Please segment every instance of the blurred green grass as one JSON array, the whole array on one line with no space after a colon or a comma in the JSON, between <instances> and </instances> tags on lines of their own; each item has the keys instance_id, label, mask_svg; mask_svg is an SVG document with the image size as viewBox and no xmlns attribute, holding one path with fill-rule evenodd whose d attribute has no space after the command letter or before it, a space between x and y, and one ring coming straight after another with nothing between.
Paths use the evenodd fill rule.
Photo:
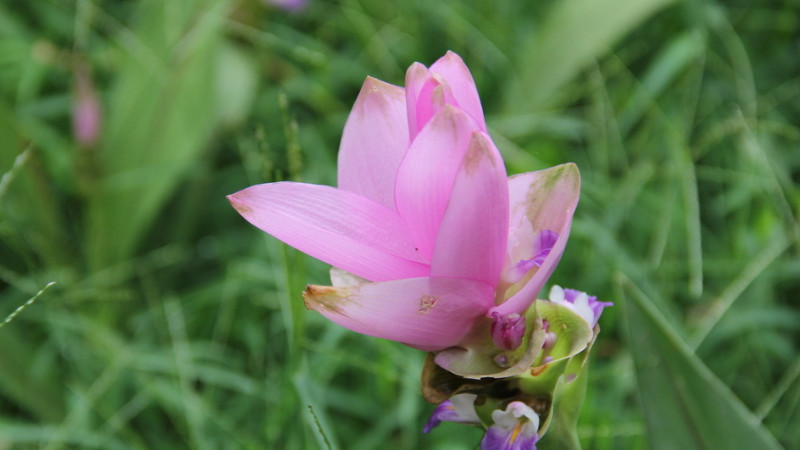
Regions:
<instances>
[{"instance_id":1,"label":"blurred green grass","mask_svg":"<svg viewBox=\"0 0 800 450\"><path fill-rule=\"evenodd\" d=\"M475 448L481 431L447 424L424 436L420 431L432 409L419 396L420 352L346 331L303 309L299 294L306 283L326 284L327 268L251 228L229 206L223 196L255 183L287 179L334 184L337 145L345 118L366 74L402 85L405 68L414 60L429 64L450 48L463 56L477 81L492 134L513 174L574 160L582 170L583 188L570 242L552 281L617 302L603 317L578 432L585 449L673 448L700 420L675 413L672 407L716 417L714 406L736 404L751 427L761 423L786 448L800 448L800 245L800 61L795 56L800 37L800 6L793 2L640 1L633 6L619 0L456 2L309 1L307 8L290 14L255 0L11 1L0 3L0 319L9 315L51 281L56 283L0 330L0 448ZM78 145L69 126L77 66L89 66L102 103L103 129L98 145ZM670 379L722 392L707 406L652 385L652 364L673 366ZM695 448L714 448L713 422L703 439ZM655 363L641 356L648 349L659 349Z\"/></svg>"}]
</instances>

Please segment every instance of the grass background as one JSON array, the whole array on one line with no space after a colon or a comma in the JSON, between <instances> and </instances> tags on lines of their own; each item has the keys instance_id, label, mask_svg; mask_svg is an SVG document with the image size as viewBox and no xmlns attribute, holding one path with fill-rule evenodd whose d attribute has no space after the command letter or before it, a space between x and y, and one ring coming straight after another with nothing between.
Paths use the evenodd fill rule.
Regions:
<instances>
[{"instance_id":1,"label":"grass background","mask_svg":"<svg viewBox=\"0 0 800 450\"><path fill-rule=\"evenodd\" d=\"M328 268L253 229L230 208L224 196L254 183L287 179L334 185L337 145L346 116L366 75L402 85L405 68L416 60L429 65L449 49L462 55L476 79L492 135L504 155L509 173L526 172L573 160L582 169L583 189L569 245L551 282L587 291L617 305L604 314L578 430L584 449L705 448L800 448L800 150L800 3L790 1L579 0L524 2L312 0L294 14L255 0L46 0L34 2L5 0L0 7L0 319L7 317L51 282L56 282L0 329L0 448L396 448L475 449L481 431L447 423L426 436L420 431L432 409L418 393L423 353L389 342L357 335L304 310L299 294L306 283L326 284ZM89 67L102 105L102 136L95 146L78 145L69 126L78 68Z\"/></svg>"}]
</instances>

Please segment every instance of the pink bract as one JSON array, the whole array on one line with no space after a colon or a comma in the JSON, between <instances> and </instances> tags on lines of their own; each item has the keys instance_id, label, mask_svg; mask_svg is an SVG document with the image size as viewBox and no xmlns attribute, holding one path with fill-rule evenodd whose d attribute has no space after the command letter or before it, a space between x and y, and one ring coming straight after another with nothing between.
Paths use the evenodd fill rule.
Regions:
<instances>
[{"instance_id":1,"label":"pink bract","mask_svg":"<svg viewBox=\"0 0 800 450\"><path fill-rule=\"evenodd\" d=\"M338 188L290 182L255 185L227 197L234 207L249 222L286 243L353 276L338 273L333 287L309 286L304 295L307 307L356 332L394 340L429 352L469 345L464 339L474 331L485 328L491 317L525 314L557 264L564 249L579 194L580 179L576 166L569 164L507 178L502 158L487 132L481 104L471 74L459 56L450 51L429 68L415 62L407 72L405 89L367 77L345 126L339 151ZM552 237L552 249L536 249L543 232Z\"/></svg>"}]
</instances>

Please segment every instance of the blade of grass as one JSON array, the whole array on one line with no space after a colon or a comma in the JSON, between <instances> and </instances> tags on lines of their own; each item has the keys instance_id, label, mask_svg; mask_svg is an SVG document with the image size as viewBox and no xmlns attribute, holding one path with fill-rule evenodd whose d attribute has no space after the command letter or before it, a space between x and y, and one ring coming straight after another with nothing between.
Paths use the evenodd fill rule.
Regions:
<instances>
[{"instance_id":1,"label":"blade of grass","mask_svg":"<svg viewBox=\"0 0 800 450\"><path fill-rule=\"evenodd\" d=\"M773 262L789 247L790 243L783 235L778 235L758 254L750 262L732 282L715 298L697 326L696 330L689 340L689 345L692 350L697 350L725 313L741 295L748 286Z\"/></svg>"},{"instance_id":2,"label":"blade of grass","mask_svg":"<svg viewBox=\"0 0 800 450\"><path fill-rule=\"evenodd\" d=\"M617 274L617 283L624 301L623 306L627 331L627 341L634 358L638 380L640 401L644 410L652 448L657 450L679 448L686 450L697 449L742 448L781 449L780 444L762 427L758 418L750 412L732 392L703 364L641 291L622 273Z\"/></svg>"},{"instance_id":3,"label":"blade of grass","mask_svg":"<svg viewBox=\"0 0 800 450\"><path fill-rule=\"evenodd\" d=\"M157 58L141 60L138 54L123 53L120 77L111 96L106 137L98 155L101 174L94 189L90 191L87 222L88 259L92 268L100 269L125 259L133 253L140 238L148 228L163 204L201 155L218 121L214 95L198 95L214 86L215 63L222 37L221 28L227 5L225 0L215 0L202 8L166 7L159 1L140 2L141 28L137 30L148 52Z\"/></svg>"},{"instance_id":4,"label":"blade of grass","mask_svg":"<svg viewBox=\"0 0 800 450\"><path fill-rule=\"evenodd\" d=\"M789 389L800 377L800 357L798 357L784 373L780 380L772 391L767 395L756 409L755 414L762 422L765 419Z\"/></svg>"},{"instance_id":5,"label":"blade of grass","mask_svg":"<svg viewBox=\"0 0 800 450\"><path fill-rule=\"evenodd\" d=\"M21 167L29 160L31 152L31 147L29 146L15 158L13 163L7 172L3 174L2 178L0 178L0 201L2 199L8 189L8 187Z\"/></svg>"},{"instance_id":6,"label":"blade of grass","mask_svg":"<svg viewBox=\"0 0 800 450\"><path fill-rule=\"evenodd\" d=\"M703 255L701 231L700 202L694 163L690 159L690 151L687 147L680 151L680 156L682 169L681 186L684 204L684 216L687 236L686 243L688 259L687 264L687 269L689 273L689 291L695 298L699 298L703 291Z\"/></svg>"},{"instance_id":7,"label":"blade of grass","mask_svg":"<svg viewBox=\"0 0 800 450\"><path fill-rule=\"evenodd\" d=\"M665 90L672 83L690 67L705 49L705 38L699 31L688 31L677 36L667 43L647 69L633 94L619 114L620 133L626 137L652 104Z\"/></svg>"},{"instance_id":8,"label":"blade of grass","mask_svg":"<svg viewBox=\"0 0 800 450\"><path fill-rule=\"evenodd\" d=\"M529 41L520 45L518 56L520 71L516 82L511 84L505 98L507 109L513 112L521 112L541 109L558 93L560 88L568 82L591 62L609 50L612 45L623 36L640 25L649 17L672 3L672 0L646 0L631 2L624 0L576 0L555 3L542 22L544 27L534 34Z\"/></svg>"},{"instance_id":9,"label":"blade of grass","mask_svg":"<svg viewBox=\"0 0 800 450\"><path fill-rule=\"evenodd\" d=\"M0 324L0 328L2 328L9 323L26 308L32 305L36 299L37 299L50 287L55 284L55 281L50 282L27 301L16 309L3 320Z\"/></svg>"},{"instance_id":10,"label":"blade of grass","mask_svg":"<svg viewBox=\"0 0 800 450\"><path fill-rule=\"evenodd\" d=\"M172 298L164 303L164 313L166 317L172 342L175 364L183 402L183 410L188 426L193 448L203 449L208 448L208 443L204 436L205 424L205 409L199 397L192 387L196 369L193 362L185 327L184 315L178 300Z\"/></svg>"},{"instance_id":11,"label":"blade of grass","mask_svg":"<svg viewBox=\"0 0 800 450\"><path fill-rule=\"evenodd\" d=\"M64 414L62 400L55 378L50 373L43 377L30 373L36 357L36 349L30 346L27 341L18 335L13 327L2 329L27 307L31 305L37 299L50 287L55 283L51 282L5 318L0 325L0 391L36 417L45 422L54 422L60 419Z\"/></svg>"}]
</instances>

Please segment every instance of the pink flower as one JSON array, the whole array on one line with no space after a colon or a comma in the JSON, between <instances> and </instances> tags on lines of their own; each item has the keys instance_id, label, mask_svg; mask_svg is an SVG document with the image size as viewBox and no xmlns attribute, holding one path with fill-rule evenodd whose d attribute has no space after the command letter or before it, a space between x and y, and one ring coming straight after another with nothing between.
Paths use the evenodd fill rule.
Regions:
<instances>
[{"instance_id":1,"label":"pink flower","mask_svg":"<svg viewBox=\"0 0 800 450\"><path fill-rule=\"evenodd\" d=\"M484 329L487 343L502 342L504 347L518 345L525 325L516 319L525 314L559 260L565 245L578 198L580 178L573 163L507 178L502 158L488 134L477 90L467 67L457 54L449 52L429 68L415 62L407 71L405 89L367 77L346 123L339 152L338 188L290 182L255 185L227 197L238 212L254 225L290 245L335 267L332 271L333 286L309 286L304 294L307 307L356 332L397 341L428 352L469 346Z\"/></svg>"},{"instance_id":2,"label":"pink flower","mask_svg":"<svg viewBox=\"0 0 800 450\"><path fill-rule=\"evenodd\" d=\"M90 147L95 145L99 139L102 122L102 114L100 102L88 67L84 64L78 64L75 70L75 74L74 89L72 101L72 124L73 132L76 142L83 146Z\"/></svg>"}]
</instances>

